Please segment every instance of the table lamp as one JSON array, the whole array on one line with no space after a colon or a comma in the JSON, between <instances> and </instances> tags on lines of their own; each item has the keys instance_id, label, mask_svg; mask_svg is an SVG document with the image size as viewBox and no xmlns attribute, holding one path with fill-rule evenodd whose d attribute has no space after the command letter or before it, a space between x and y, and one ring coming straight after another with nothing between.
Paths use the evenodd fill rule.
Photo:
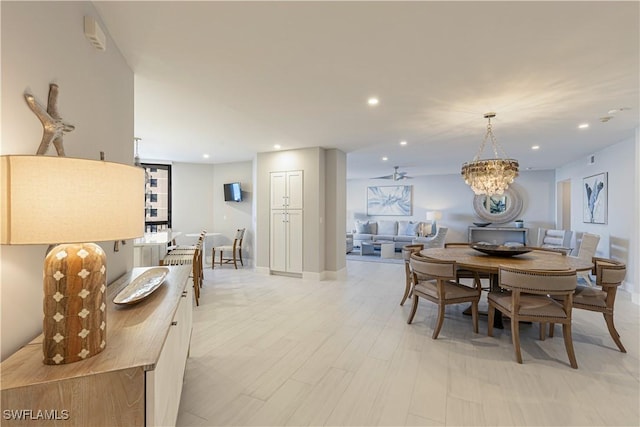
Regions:
<instances>
[{"instance_id":1,"label":"table lamp","mask_svg":"<svg viewBox=\"0 0 640 427\"><path fill-rule=\"evenodd\" d=\"M99 245L84 242L122 240L138 237L143 234L144 208L144 172L141 168L117 163L64 157L21 155L2 155L0 165L2 203L0 207L1 221L0 244L57 244L45 257L43 277L44 287L43 351L45 364L66 364L89 358L101 352L106 347L106 255Z\"/></svg>"},{"instance_id":2,"label":"table lamp","mask_svg":"<svg viewBox=\"0 0 640 427\"><path fill-rule=\"evenodd\" d=\"M443 219L442 218L442 212L440 211L427 211L426 214L426 220L432 222L431 233L429 234L434 235L437 233L437 220Z\"/></svg>"}]
</instances>

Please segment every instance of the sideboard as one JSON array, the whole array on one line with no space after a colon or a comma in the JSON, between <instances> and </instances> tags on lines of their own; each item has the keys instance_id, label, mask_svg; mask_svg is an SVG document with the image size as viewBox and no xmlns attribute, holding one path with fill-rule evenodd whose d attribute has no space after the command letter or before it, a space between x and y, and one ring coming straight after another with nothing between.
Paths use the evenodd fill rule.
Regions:
<instances>
[{"instance_id":1,"label":"sideboard","mask_svg":"<svg viewBox=\"0 0 640 427\"><path fill-rule=\"evenodd\" d=\"M119 306L111 302L116 294L134 278L147 268L135 268L108 286L107 295L107 346L100 354L83 361L58 366L42 364L42 336L36 338L0 364L1 380L2 426L55 426L142 426L175 425L182 387L185 366L190 344L192 321L192 282L189 276L191 266L172 266L163 284L151 295L137 304L129 306Z\"/></svg>"},{"instance_id":2,"label":"sideboard","mask_svg":"<svg viewBox=\"0 0 640 427\"><path fill-rule=\"evenodd\" d=\"M468 229L468 243L481 241L496 244L503 244L506 242L517 242L526 245L528 244L528 228L511 227L480 227L470 226Z\"/></svg>"}]
</instances>

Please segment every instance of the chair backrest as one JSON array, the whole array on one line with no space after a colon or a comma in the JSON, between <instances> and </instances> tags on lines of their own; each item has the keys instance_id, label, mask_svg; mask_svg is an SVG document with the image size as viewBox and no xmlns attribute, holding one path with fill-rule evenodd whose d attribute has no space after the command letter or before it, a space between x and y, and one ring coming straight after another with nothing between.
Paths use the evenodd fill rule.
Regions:
<instances>
[{"instance_id":1,"label":"chair backrest","mask_svg":"<svg viewBox=\"0 0 640 427\"><path fill-rule=\"evenodd\" d=\"M515 290L520 290L528 293L543 294L563 294L572 293L575 289L577 285L577 276L575 270L523 270L515 268L500 267L499 274L499 281L500 287Z\"/></svg>"},{"instance_id":2,"label":"chair backrest","mask_svg":"<svg viewBox=\"0 0 640 427\"><path fill-rule=\"evenodd\" d=\"M450 261L438 260L414 254L411 255L410 264L413 273L422 276L428 276L434 278L448 280L455 280L456 276L456 261Z\"/></svg>"},{"instance_id":3,"label":"chair backrest","mask_svg":"<svg viewBox=\"0 0 640 427\"><path fill-rule=\"evenodd\" d=\"M428 241L424 243L424 248L444 248L445 243L445 239L448 229L447 227L440 227L437 231L436 235Z\"/></svg>"},{"instance_id":4,"label":"chair backrest","mask_svg":"<svg viewBox=\"0 0 640 427\"><path fill-rule=\"evenodd\" d=\"M235 236L233 245L235 249L236 248L240 248L242 244L243 239L245 232L246 229L244 228L240 229L238 229Z\"/></svg>"},{"instance_id":5,"label":"chair backrest","mask_svg":"<svg viewBox=\"0 0 640 427\"><path fill-rule=\"evenodd\" d=\"M610 259L608 259L593 257L594 267L593 272L596 277L596 285L603 287L619 286L624 280L626 276L626 266L624 263Z\"/></svg>"},{"instance_id":6,"label":"chair backrest","mask_svg":"<svg viewBox=\"0 0 640 427\"><path fill-rule=\"evenodd\" d=\"M403 246L402 251L402 256L405 262L408 263L412 254L416 252L420 252L420 251L425 248L423 244L411 244Z\"/></svg>"},{"instance_id":7,"label":"chair backrest","mask_svg":"<svg viewBox=\"0 0 640 427\"><path fill-rule=\"evenodd\" d=\"M550 229L540 228L538 234L537 247L560 247L569 248L571 243L573 232L569 230L556 230Z\"/></svg>"},{"instance_id":8,"label":"chair backrest","mask_svg":"<svg viewBox=\"0 0 640 427\"><path fill-rule=\"evenodd\" d=\"M586 261L591 261L594 256L600 239L599 235L588 233L583 233L580 245L577 256L580 259Z\"/></svg>"}]
</instances>

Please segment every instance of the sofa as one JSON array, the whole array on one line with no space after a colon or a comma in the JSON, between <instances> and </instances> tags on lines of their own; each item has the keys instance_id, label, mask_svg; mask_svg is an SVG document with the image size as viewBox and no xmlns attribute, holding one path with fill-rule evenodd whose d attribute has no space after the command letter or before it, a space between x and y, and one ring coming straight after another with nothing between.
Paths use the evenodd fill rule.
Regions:
<instances>
[{"instance_id":1,"label":"sofa","mask_svg":"<svg viewBox=\"0 0 640 427\"><path fill-rule=\"evenodd\" d=\"M353 243L353 234L349 233L347 233L346 236L346 252L347 254L351 252L352 252L354 246Z\"/></svg>"},{"instance_id":2,"label":"sofa","mask_svg":"<svg viewBox=\"0 0 640 427\"><path fill-rule=\"evenodd\" d=\"M400 251L404 245L411 244L414 238L423 234L423 229L431 229L430 224L423 222L406 221L384 220L379 220L375 221L356 221L353 233L353 243L354 247L360 247L363 241L371 242L382 241L394 241L396 251Z\"/></svg>"}]
</instances>

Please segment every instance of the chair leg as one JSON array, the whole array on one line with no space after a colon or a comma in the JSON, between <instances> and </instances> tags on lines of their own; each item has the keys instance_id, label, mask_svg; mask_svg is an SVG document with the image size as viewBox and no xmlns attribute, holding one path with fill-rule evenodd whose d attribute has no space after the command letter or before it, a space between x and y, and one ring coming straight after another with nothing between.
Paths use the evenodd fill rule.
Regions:
<instances>
[{"instance_id":1,"label":"chair leg","mask_svg":"<svg viewBox=\"0 0 640 427\"><path fill-rule=\"evenodd\" d=\"M408 324L411 324L416 313L418 305L419 300L418 302L419 297L416 295L414 295L413 298L413 303L411 311L407 321Z\"/></svg>"},{"instance_id":2,"label":"chair leg","mask_svg":"<svg viewBox=\"0 0 640 427\"><path fill-rule=\"evenodd\" d=\"M234 268L237 269L236 255L236 251L234 251L233 254L233 260Z\"/></svg>"},{"instance_id":3,"label":"chair leg","mask_svg":"<svg viewBox=\"0 0 640 427\"><path fill-rule=\"evenodd\" d=\"M552 338L554 337L554 333L555 325L554 323L550 323L549 326L549 331L548 335L551 339Z\"/></svg>"},{"instance_id":4,"label":"chair leg","mask_svg":"<svg viewBox=\"0 0 640 427\"><path fill-rule=\"evenodd\" d=\"M408 298L411 287L411 280L408 271L405 271L405 289L404 294L400 303L402 307L406 300Z\"/></svg>"},{"instance_id":5,"label":"chair leg","mask_svg":"<svg viewBox=\"0 0 640 427\"><path fill-rule=\"evenodd\" d=\"M242 256L242 252L241 248L238 249L239 259L242 267L244 265L243 262Z\"/></svg>"},{"instance_id":6,"label":"chair leg","mask_svg":"<svg viewBox=\"0 0 640 427\"><path fill-rule=\"evenodd\" d=\"M442 326L444 320L445 310L445 305L441 302L438 307L438 317L436 327L432 335L432 339L437 339L438 336Z\"/></svg>"},{"instance_id":7,"label":"chair leg","mask_svg":"<svg viewBox=\"0 0 640 427\"><path fill-rule=\"evenodd\" d=\"M626 353L626 350L620 340L620 336L615 328L614 323L613 314L607 314L603 313L604 318L606 322L609 332L612 338L618 347L621 352Z\"/></svg>"},{"instance_id":8,"label":"chair leg","mask_svg":"<svg viewBox=\"0 0 640 427\"><path fill-rule=\"evenodd\" d=\"M474 333L478 334L478 301L474 301L473 303L472 301L472 318Z\"/></svg>"},{"instance_id":9,"label":"chair leg","mask_svg":"<svg viewBox=\"0 0 640 427\"><path fill-rule=\"evenodd\" d=\"M522 364L522 359L520 346L519 327L519 322L515 319L511 317L511 324L512 340L514 348L516 359L519 364Z\"/></svg>"},{"instance_id":10,"label":"chair leg","mask_svg":"<svg viewBox=\"0 0 640 427\"><path fill-rule=\"evenodd\" d=\"M211 268L214 269L215 261L215 252L216 252L215 248L212 248L212 257Z\"/></svg>"},{"instance_id":11,"label":"chair leg","mask_svg":"<svg viewBox=\"0 0 640 427\"><path fill-rule=\"evenodd\" d=\"M571 328L571 324L563 324L563 333L565 344L566 350L569 358L570 364L572 368L576 369L578 368L575 354L572 339Z\"/></svg>"},{"instance_id":12,"label":"chair leg","mask_svg":"<svg viewBox=\"0 0 640 427\"><path fill-rule=\"evenodd\" d=\"M220 261L220 266L222 266L223 262L223 252L221 249L220 253L220 257L218 258L220 258L219 263Z\"/></svg>"},{"instance_id":13,"label":"chair leg","mask_svg":"<svg viewBox=\"0 0 640 427\"><path fill-rule=\"evenodd\" d=\"M493 328L495 313L495 308L493 305L489 304L488 313L488 324L487 335L489 336L493 336Z\"/></svg>"}]
</instances>

